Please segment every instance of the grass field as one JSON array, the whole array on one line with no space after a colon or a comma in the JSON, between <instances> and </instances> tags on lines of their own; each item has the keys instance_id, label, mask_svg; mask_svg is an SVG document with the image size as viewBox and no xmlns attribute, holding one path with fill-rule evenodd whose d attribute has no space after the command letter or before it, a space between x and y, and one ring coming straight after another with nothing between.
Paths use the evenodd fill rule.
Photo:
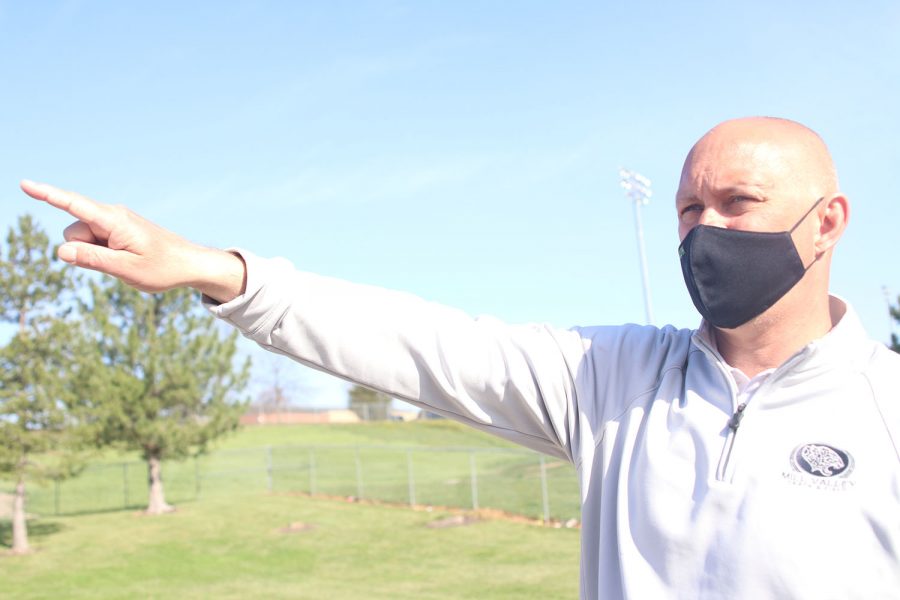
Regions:
<instances>
[{"instance_id":1,"label":"grass field","mask_svg":"<svg viewBox=\"0 0 900 600\"><path fill-rule=\"evenodd\" d=\"M177 513L151 518L131 511L36 520L31 525L35 552L25 556L0 556L0 579L3 583L3 597L18 598L386 598L398 599L505 598L573 598L577 596L578 538L576 530L554 529L504 521L480 521L465 526L431 529L425 525L447 514L266 493L207 499L181 505ZM279 531L293 523L308 525L310 529L287 534ZM9 544L9 525L0 525L0 537Z\"/></svg>"},{"instance_id":2,"label":"grass field","mask_svg":"<svg viewBox=\"0 0 900 600\"><path fill-rule=\"evenodd\" d=\"M437 422L251 427L229 436L198 461L166 464L164 472L169 498L178 504L178 512L160 517L143 517L138 509L146 502L145 474L134 456L106 452L78 479L62 483L54 508L53 487L31 488L29 528L35 552L24 557L3 554L10 544L9 522L0 521L0 596L19 598L200 598L573 598L577 596L578 536L575 530L557 529L501 520L481 520L464 526L433 529L426 525L449 514L442 509L425 510L324 499L295 492L309 490L308 449L314 447L318 492L343 496L356 495L356 452L365 478L364 496L402 503L407 500L407 456L413 456L419 504L466 505L470 502L470 459L477 462L480 505L508 509L509 504L532 517L541 512L537 456L515 451L510 444L453 423ZM577 485L570 465L547 459L552 504L577 512ZM311 526L298 532L281 533L293 522ZM469 450L443 451L447 448L479 448L474 460ZM273 477L267 481L266 459ZM65 516L53 516L57 507Z\"/></svg>"},{"instance_id":3,"label":"grass field","mask_svg":"<svg viewBox=\"0 0 900 600\"><path fill-rule=\"evenodd\" d=\"M535 518L544 516L541 457L484 434L451 422L432 422L250 427L224 439L200 459L165 463L163 471L167 497L177 503L217 494L241 494L262 491L301 492L339 496L352 496L406 504L412 497L417 504L463 507L490 507ZM30 486L29 505L32 512L46 516L139 508L146 499L146 468L132 456L106 453L78 478L62 482L59 486ZM579 493L573 469L568 463L547 457L543 459L549 517L563 521L579 517ZM473 467L476 491L473 496Z\"/></svg>"},{"instance_id":4,"label":"grass field","mask_svg":"<svg viewBox=\"0 0 900 600\"><path fill-rule=\"evenodd\" d=\"M408 446L510 448L520 448L512 443L449 420L429 420L406 422L372 422L349 424L281 425L245 427L233 434L227 435L214 443L213 450L222 450L287 445L342 445L365 444Z\"/></svg>"}]
</instances>

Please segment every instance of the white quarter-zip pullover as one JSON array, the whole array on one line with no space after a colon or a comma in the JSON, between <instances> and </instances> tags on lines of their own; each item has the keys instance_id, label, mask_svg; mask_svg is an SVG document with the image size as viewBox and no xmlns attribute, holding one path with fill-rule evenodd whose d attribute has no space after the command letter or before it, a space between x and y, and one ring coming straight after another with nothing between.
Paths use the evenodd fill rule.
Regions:
<instances>
[{"instance_id":1,"label":"white quarter-zip pullover","mask_svg":"<svg viewBox=\"0 0 900 600\"><path fill-rule=\"evenodd\" d=\"M631 325L560 330L541 325L509 326L490 318L473 319L458 311L405 294L295 271L285 260L264 260L242 251L247 267L247 290L240 298L209 309L261 345L310 366L362 384L542 452L566 458L575 465L580 480L582 507L581 597L587 599L738 598L900 598L900 357L867 338L851 307L829 334L802 349L758 384L743 405L734 377L716 350L695 331Z\"/></svg>"}]
</instances>

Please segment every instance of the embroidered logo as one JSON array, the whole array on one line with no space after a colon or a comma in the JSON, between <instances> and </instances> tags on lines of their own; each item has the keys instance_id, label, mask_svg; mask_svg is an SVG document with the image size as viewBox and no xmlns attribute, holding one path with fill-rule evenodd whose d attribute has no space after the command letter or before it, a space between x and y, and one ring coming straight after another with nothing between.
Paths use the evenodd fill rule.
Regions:
<instances>
[{"instance_id":1,"label":"embroidered logo","mask_svg":"<svg viewBox=\"0 0 900 600\"><path fill-rule=\"evenodd\" d=\"M791 461L795 469L816 477L827 478L848 476L853 469L853 460L849 452L824 444L805 444L796 448L792 454Z\"/></svg>"}]
</instances>

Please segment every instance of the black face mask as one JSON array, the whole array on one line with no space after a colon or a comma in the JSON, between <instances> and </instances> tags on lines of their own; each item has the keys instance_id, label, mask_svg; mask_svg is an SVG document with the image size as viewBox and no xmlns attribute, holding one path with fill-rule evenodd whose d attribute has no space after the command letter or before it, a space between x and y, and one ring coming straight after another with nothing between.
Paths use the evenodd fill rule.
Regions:
<instances>
[{"instance_id":1,"label":"black face mask","mask_svg":"<svg viewBox=\"0 0 900 600\"><path fill-rule=\"evenodd\" d=\"M766 311L799 282L812 264L804 266L791 237L792 233L824 198L820 198L788 232L756 232L730 229L697 224L687 235L679 246L680 261L684 278L694 305L704 318L715 327L729 329L738 327Z\"/></svg>"}]
</instances>

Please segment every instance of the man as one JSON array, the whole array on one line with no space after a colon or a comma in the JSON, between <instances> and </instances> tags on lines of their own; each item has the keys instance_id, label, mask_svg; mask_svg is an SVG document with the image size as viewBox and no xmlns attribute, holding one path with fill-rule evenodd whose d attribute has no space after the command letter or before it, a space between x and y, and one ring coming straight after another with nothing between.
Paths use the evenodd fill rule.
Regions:
<instances>
[{"instance_id":1,"label":"man","mask_svg":"<svg viewBox=\"0 0 900 600\"><path fill-rule=\"evenodd\" d=\"M581 595L585 598L872 598L900 596L900 428L898 407L900 358L868 339L849 305L827 293L831 255L847 223L850 205L839 189L830 156L820 137L800 124L780 119L751 118L724 122L706 134L688 153L677 194L682 266L689 291L704 320L697 331L635 326L577 328L564 332L541 326L508 326L489 319L473 320L457 311L402 294L298 272L283 260L263 260L245 251L224 252L196 246L127 211L44 185L22 182L24 191L76 216L58 255L69 263L109 273L146 292L190 285L204 293L209 309L266 348L538 450L570 459L579 471L582 497Z\"/></svg>"}]
</instances>

